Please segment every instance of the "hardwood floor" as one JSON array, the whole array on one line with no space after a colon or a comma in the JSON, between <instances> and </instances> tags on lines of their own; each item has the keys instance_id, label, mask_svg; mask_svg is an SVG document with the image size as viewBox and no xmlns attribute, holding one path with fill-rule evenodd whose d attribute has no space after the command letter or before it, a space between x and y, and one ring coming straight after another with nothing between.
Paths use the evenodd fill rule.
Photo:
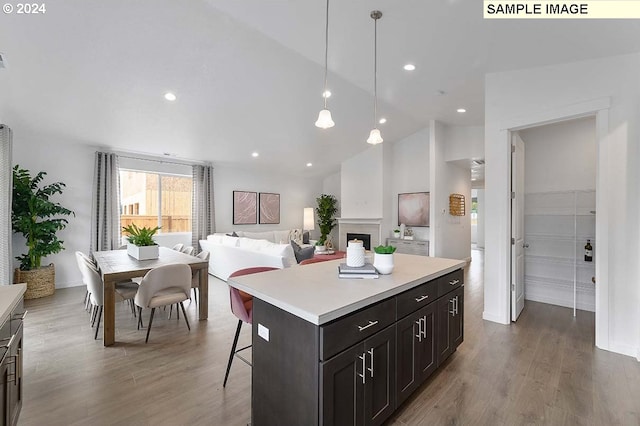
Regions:
<instances>
[{"instance_id":1,"label":"hardwood floor","mask_svg":"<svg viewBox=\"0 0 640 426\"><path fill-rule=\"evenodd\" d=\"M145 332L136 330L136 321L125 304L118 305L116 311L116 346L104 349L101 338L94 340L88 317L81 306L85 288L58 289L53 297L25 302L29 312L25 324L25 398L19 425L246 425L250 420L250 367L235 359L226 389L221 386L237 321L230 311L226 284L210 276L209 321L197 322L195 303L186 309L193 329L189 333L183 321L156 315L148 344L144 343ZM441 369L404 404L388 423L394 425L458 424L497 425L541 424L640 425L640 364L635 359L594 349L594 313L578 311L578 318L573 318L569 309L528 301L518 322L508 326L483 321L481 317L483 306L483 252L473 250L473 260L465 275L465 341ZM244 326L239 345L250 343L250 329Z\"/></svg>"}]
</instances>

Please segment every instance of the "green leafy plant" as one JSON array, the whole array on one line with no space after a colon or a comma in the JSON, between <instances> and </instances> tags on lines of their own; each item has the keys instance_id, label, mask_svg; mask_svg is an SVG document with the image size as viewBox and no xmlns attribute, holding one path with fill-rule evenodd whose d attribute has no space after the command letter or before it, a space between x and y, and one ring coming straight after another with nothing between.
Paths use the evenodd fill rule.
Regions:
<instances>
[{"instance_id":1,"label":"green leafy plant","mask_svg":"<svg viewBox=\"0 0 640 426\"><path fill-rule=\"evenodd\" d=\"M396 251L396 247L389 245L388 246L380 245L381 246L374 247L374 249L375 253L380 254L392 254Z\"/></svg>"},{"instance_id":2,"label":"green leafy plant","mask_svg":"<svg viewBox=\"0 0 640 426\"><path fill-rule=\"evenodd\" d=\"M133 222L130 226L123 227L123 231L129 234L127 240L132 244L139 246L151 246L156 245L155 240L154 242L153 237L160 228L161 227L150 228L144 227L140 228Z\"/></svg>"},{"instance_id":3,"label":"green leafy plant","mask_svg":"<svg viewBox=\"0 0 640 426\"><path fill-rule=\"evenodd\" d=\"M75 216L74 212L50 200L53 195L62 193L65 183L57 182L42 186L41 183L46 173L42 171L32 177L29 171L21 168L17 164L13 169L12 222L12 228L14 232L22 234L26 238L27 253L16 257L20 264L19 269L26 271L40 268L42 258L52 254L57 253L64 249L63 245L64 241L58 239L56 233L66 227L68 220L62 216Z\"/></svg>"},{"instance_id":4,"label":"green leafy plant","mask_svg":"<svg viewBox=\"0 0 640 426\"><path fill-rule=\"evenodd\" d=\"M400 233L400 229L394 229L393 232L396 233Z\"/></svg>"},{"instance_id":5,"label":"green leafy plant","mask_svg":"<svg viewBox=\"0 0 640 426\"><path fill-rule=\"evenodd\" d=\"M334 195L321 194L316 200L318 205L316 208L316 214L318 218L318 223L321 234L320 238L317 242L321 245L324 245L328 236L337 223L334 217L338 210L337 207L337 199Z\"/></svg>"}]
</instances>

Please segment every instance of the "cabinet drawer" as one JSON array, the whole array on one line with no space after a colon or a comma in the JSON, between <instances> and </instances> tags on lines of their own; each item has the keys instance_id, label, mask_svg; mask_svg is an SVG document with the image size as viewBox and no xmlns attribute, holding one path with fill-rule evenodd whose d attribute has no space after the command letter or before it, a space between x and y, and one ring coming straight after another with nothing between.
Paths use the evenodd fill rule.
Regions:
<instances>
[{"instance_id":1,"label":"cabinet drawer","mask_svg":"<svg viewBox=\"0 0 640 426\"><path fill-rule=\"evenodd\" d=\"M15 334L23 322L25 311L22 298L20 299L16 306L11 313L10 320L9 319L10 324L11 334Z\"/></svg>"},{"instance_id":2,"label":"cabinet drawer","mask_svg":"<svg viewBox=\"0 0 640 426\"><path fill-rule=\"evenodd\" d=\"M439 297L459 287L463 284L463 270L457 270L442 277L437 280L439 281L438 288L438 297Z\"/></svg>"},{"instance_id":3,"label":"cabinet drawer","mask_svg":"<svg viewBox=\"0 0 640 426\"><path fill-rule=\"evenodd\" d=\"M391 298L339 319L320 328L320 346L321 360L326 360L341 351L357 343L383 329L389 325L395 322L396 306L396 298Z\"/></svg>"},{"instance_id":4,"label":"cabinet drawer","mask_svg":"<svg viewBox=\"0 0 640 426\"><path fill-rule=\"evenodd\" d=\"M422 284L417 287L400 294L396 297L397 301L397 318L399 319L436 300L437 299L439 279L436 279Z\"/></svg>"}]
</instances>

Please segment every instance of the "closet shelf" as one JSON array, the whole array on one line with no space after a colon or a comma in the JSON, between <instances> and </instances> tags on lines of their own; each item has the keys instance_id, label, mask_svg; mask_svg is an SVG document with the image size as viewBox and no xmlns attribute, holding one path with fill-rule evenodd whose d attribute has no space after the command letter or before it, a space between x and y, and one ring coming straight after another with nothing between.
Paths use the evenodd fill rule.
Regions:
<instances>
[{"instance_id":1,"label":"closet shelf","mask_svg":"<svg viewBox=\"0 0 640 426\"><path fill-rule=\"evenodd\" d=\"M557 264L567 265L572 266L574 263L574 259L567 257L548 256L527 254L525 257L525 261L550 263ZM595 268L595 262L586 262L581 259L576 259L576 266L584 268Z\"/></svg>"},{"instance_id":2,"label":"closet shelf","mask_svg":"<svg viewBox=\"0 0 640 426\"><path fill-rule=\"evenodd\" d=\"M564 241L573 241L576 237L579 242L581 241L585 241L588 239L593 243L595 243L596 239L594 235L578 235L574 238L574 235L562 234L557 234L535 233L525 233L525 239L543 240Z\"/></svg>"}]
</instances>

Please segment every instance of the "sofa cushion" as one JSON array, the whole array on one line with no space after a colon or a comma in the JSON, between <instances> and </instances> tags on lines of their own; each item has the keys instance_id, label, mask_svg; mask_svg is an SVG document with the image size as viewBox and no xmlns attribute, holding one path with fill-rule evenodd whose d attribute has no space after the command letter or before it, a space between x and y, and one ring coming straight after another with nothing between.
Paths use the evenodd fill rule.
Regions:
<instances>
[{"instance_id":1,"label":"sofa cushion","mask_svg":"<svg viewBox=\"0 0 640 426\"><path fill-rule=\"evenodd\" d=\"M234 230L232 233L224 234L231 237L239 237L239 236Z\"/></svg>"},{"instance_id":2,"label":"sofa cushion","mask_svg":"<svg viewBox=\"0 0 640 426\"><path fill-rule=\"evenodd\" d=\"M277 231L273 231L274 235L274 241L275 243L284 244L288 244L290 240L289 236L290 232L290 230L275 230Z\"/></svg>"},{"instance_id":3,"label":"sofa cushion","mask_svg":"<svg viewBox=\"0 0 640 426\"><path fill-rule=\"evenodd\" d=\"M310 244L309 239L309 231L305 231L304 233L303 231L302 243L305 244Z\"/></svg>"},{"instance_id":4,"label":"sofa cushion","mask_svg":"<svg viewBox=\"0 0 640 426\"><path fill-rule=\"evenodd\" d=\"M225 235L222 238L222 242L221 240L222 245L234 247L237 247L239 240L240 239L236 237L232 237Z\"/></svg>"},{"instance_id":5,"label":"sofa cushion","mask_svg":"<svg viewBox=\"0 0 640 426\"><path fill-rule=\"evenodd\" d=\"M314 246L303 248L298 245L294 240L291 240L291 246L293 250L297 263L299 263L304 260L312 258L314 256L315 248Z\"/></svg>"},{"instance_id":6,"label":"sofa cushion","mask_svg":"<svg viewBox=\"0 0 640 426\"><path fill-rule=\"evenodd\" d=\"M289 233L289 241L293 240L294 241L299 245L303 244L303 239L302 230L300 229L291 229Z\"/></svg>"},{"instance_id":7,"label":"sofa cushion","mask_svg":"<svg viewBox=\"0 0 640 426\"><path fill-rule=\"evenodd\" d=\"M274 239L274 232L272 231L260 232L251 232L245 231L243 237L254 239L260 239L267 240L271 242L276 242Z\"/></svg>"}]
</instances>

